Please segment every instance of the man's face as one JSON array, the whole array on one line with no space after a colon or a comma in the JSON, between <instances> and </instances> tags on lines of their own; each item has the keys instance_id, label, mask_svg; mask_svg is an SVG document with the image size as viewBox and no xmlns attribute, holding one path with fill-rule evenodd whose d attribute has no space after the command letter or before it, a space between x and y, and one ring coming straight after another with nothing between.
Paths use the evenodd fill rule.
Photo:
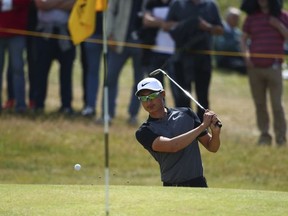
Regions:
<instances>
[{"instance_id":1,"label":"man's face","mask_svg":"<svg viewBox=\"0 0 288 216\"><path fill-rule=\"evenodd\" d=\"M149 90L143 90L139 93L138 97L140 100L144 109L148 112L151 113L156 112L160 109L163 109L164 105L164 100L165 93L164 91L160 92L157 92Z\"/></svg>"},{"instance_id":2,"label":"man's face","mask_svg":"<svg viewBox=\"0 0 288 216\"><path fill-rule=\"evenodd\" d=\"M230 14L227 18L227 23L232 27L237 27L239 24L239 15L235 14Z\"/></svg>"},{"instance_id":3,"label":"man's face","mask_svg":"<svg viewBox=\"0 0 288 216\"><path fill-rule=\"evenodd\" d=\"M268 8L268 0L258 0L258 3L261 9L265 9Z\"/></svg>"}]
</instances>

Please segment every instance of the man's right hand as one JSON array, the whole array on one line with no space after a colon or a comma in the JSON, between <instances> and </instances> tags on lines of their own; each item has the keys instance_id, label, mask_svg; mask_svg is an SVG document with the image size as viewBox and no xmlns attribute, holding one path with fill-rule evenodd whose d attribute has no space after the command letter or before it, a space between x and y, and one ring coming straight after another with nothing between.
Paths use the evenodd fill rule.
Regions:
<instances>
[{"instance_id":1,"label":"man's right hand","mask_svg":"<svg viewBox=\"0 0 288 216\"><path fill-rule=\"evenodd\" d=\"M202 124L206 127L204 128L208 128L213 122L213 118L216 114L214 112L207 109L206 109L204 114L203 115L203 120Z\"/></svg>"}]
</instances>

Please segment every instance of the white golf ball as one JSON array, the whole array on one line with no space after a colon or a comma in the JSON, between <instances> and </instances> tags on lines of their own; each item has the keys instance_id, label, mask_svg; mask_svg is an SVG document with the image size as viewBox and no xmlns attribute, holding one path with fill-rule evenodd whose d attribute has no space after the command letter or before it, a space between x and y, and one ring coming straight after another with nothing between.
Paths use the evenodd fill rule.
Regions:
<instances>
[{"instance_id":1,"label":"white golf ball","mask_svg":"<svg viewBox=\"0 0 288 216\"><path fill-rule=\"evenodd\" d=\"M78 171L81 169L81 165L79 164L75 164L74 167L75 170Z\"/></svg>"}]
</instances>

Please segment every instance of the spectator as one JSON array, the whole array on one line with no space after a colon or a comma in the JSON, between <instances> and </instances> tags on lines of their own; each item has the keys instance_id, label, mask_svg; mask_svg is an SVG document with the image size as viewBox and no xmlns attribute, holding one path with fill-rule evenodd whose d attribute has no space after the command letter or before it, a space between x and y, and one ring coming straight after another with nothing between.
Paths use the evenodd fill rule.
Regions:
<instances>
[{"instance_id":1,"label":"spectator","mask_svg":"<svg viewBox=\"0 0 288 216\"><path fill-rule=\"evenodd\" d=\"M140 106L139 101L134 97L134 93L136 90L137 83L143 78L143 74L141 66L142 48L139 48L137 44L141 43L138 32L141 27L142 19L141 15L142 7L142 0L110 0L109 3L107 13L107 34L109 41L115 43L109 47L108 60L108 64L107 85L109 90L108 101L110 124L116 113L116 103L118 92L118 82L120 73L123 67L129 58L132 58L134 78L133 85L131 92L129 108L128 112L130 116L128 120L128 124L137 125L138 121L137 117ZM103 123L103 118L97 120L97 123ZM125 46L128 42L129 46ZM136 46L131 46L132 44Z\"/></svg>"},{"instance_id":2,"label":"spectator","mask_svg":"<svg viewBox=\"0 0 288 216\"><path fill-rule=\"evenodd\" d=\"M0 34L0 93L0 104L2 108L2 77L4 66L5 49L7 50L9 59L8 63L9 73L12 77L11 76L12 81L13 91L15 95L15 112L22 113L26 111L25 92L24 60L23 54L26 47L26 37L13 32L13 30L27 30L28 11L30 0L15 1L12 0L8 1L0 1L0 28L4 29L8 29L8 31L1 31Z\"/></svg>"},{"instance_id":3,"label":"spectator","mask_svg":"<svg viewBox=\"0 0 288 216\"><path fill-rule=\"evenodd\" d=\"M167 21L163 27L167 31L169 31L176 44L176 50L174 59L175 81L187 91L191 93L191 83L194 82L195 86L197 99L205 108L209 108L209 87L210 85L212 68L211 63L211 56L202 51L209 51L212 47L212 35L218 35L223 33L222 21L217 6L214 1L198 0L176 0L171 4L166 21ZM190 107L190 99L184 94L179 94L176 100L176 107ZM202 119L204 112L203 110L198 108L197 112L198 116Z\"/></svg>"},{"instance_id":4,"label":"spectator","mask_svg":"<svg viewBox=\"0 0 288 216\"><path fill-rule=\"evenodd\" d=\"M273 120L273 126L275 134L276 142L280 147L286 143L286 134L287 128L284 110L282 103L283 89L282 66L284 49L283 48L285 39L288 39L288 13L282 10L282 2L278 0L244 0L240 8L248 14L243 25L242 47L243 51L246 55L246 63L248 70L248 76L252 95L256 110L256 116L258 128L260 132L260 136L258 142L259 145L271 145L272 137L269 132L270 123L269 114L267 108L267 94L269 91L272 108ZM262 53L262 57L258 55Z\"/></svg>"},{"instance_id":5,"label":"spectator","mask_svg":"<svg viewBox=\"0 0 288 216\"><path fill-rule=\"evenodd\" d=\"M148 64L149 72L150 72L158 68L166 67L169 75L174 79L173 66L172 68L171 58L174 52L174 42L169 33L163 31L162 26L165 21L169 8L169 6L172 1L170 0L148 0L146 4L144 9L143 24L143 32L144 38L142 43L147 44L155 45L150 49L145 49L146 55L148 59L149 57ZM176 97L178 91L176 86L171 82L171 88L173 97L175 102L177 95ZM164 86L163 74L159 73L156 77Z\"/></svg>"},{"instance_id":6,"label":"spectator","mask_svg":"<svg viewBox=\"0 0 288 216\"><path fill-rule=\"evenodd\" d=\"M48 78L49 71L53 60L56 59L60 62L60 83L61 105L59 112L70 115L73 114L72 103L72 69L75 56L75 46L68 40L64 40L46 37L37 38L38 57L37 59L39 68L37 70L36 102L35 110L38 112L43 112L45 105L45 101L47 92ZM68 24L69 15L74 3L74 0L35 0L38 11L38 25L37 30L41 33L61 35L69 35L67 22Z\"/></svg>"},{"instance_id":7,"label":"spectator","mask_svg":"<svg viewBox=\"0 0 288 216\"><path fill-rule=\"evenodd\" d=\"M246 74L246 67L245 62L243 56L239 55L241 52L241 35L242 33L238 26L239 26L241 11L237 8L233 7L229 7L226 12L225 21L223 22L224 28L224 35L214 36L214 47L216 51L227 52L222 55L216 53L216 66L221 69L225 69L239 72L241 74Z\"/></svg>"},{"instance_id":8,"label":"spectator","mask_svg":"<svg viewBox=\"0 0 288 216\"><path fill-rule=\"evenodd\" d=\"M81 59L83 71L83 87L84 93L83 97L84 103L84 107L81 113L83 117L84 116L95 116L96 103L98 95L99 79L100 63L102 51L102 44L94 43L88 41L81 43ZM102 20L103 12L97 12L95 18L96 28L94 34L89 39L97 39L102 40L102 26L103 18Z\"/></svg>"},{"instance_id":9,"label":"spectator","mask_svg":"<svg viewBox=\"0 0 288 216\"><path fill-rule=\"evenodd\" d=\"M34 69L37 63L36 59L37 55L35 52L36 51L35 42L35 38L32 36L27 35L29 36L26 36L26 46L27 60L28 66L29 88L29 108L33 110L35 103L34 93L35 95L35 69ZM10 110L14 108L15 103L15 99L13 87L13 73L11 69L11 66L8 65L7 76L7 98L8 98L3 107L3 109L8 110ZM37 18L37 12L36 8L35 3L34 1L30 1L30 3L28 13L27 27L28 31L34 31L36 30Z\"/></svg>"}]
</instances>

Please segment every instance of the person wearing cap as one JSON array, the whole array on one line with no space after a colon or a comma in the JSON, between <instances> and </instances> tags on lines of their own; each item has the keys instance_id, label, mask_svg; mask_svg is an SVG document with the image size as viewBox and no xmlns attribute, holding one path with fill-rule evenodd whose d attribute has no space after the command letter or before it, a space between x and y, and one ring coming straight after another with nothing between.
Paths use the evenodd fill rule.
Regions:
<instances>
[{"instance_id":1,"label":"person wearing cap","mask_svg":"<svg viewBox=\"0 0 288 216\"><path fill-rule=\"evenodd\" d=\"M199 147L199 141L209 152L217 152L220 146L220 134L221 128L215 125L219 120L216 114L210 110L206 110L203 116L203 122L201 122L198 116L189 107L169 108L165 106L165 91L161 83L156 78L146 78L138 83L137 90L135 94L141 102L143 107L149 114L148 119L139 128L135 134L137 140L154 158L159 164L163 186L201 187L208 187L206 180L203 173L203 169L201 155ZM210 127L211 133L208 130Z\"/></svg>"}]
</instances>

